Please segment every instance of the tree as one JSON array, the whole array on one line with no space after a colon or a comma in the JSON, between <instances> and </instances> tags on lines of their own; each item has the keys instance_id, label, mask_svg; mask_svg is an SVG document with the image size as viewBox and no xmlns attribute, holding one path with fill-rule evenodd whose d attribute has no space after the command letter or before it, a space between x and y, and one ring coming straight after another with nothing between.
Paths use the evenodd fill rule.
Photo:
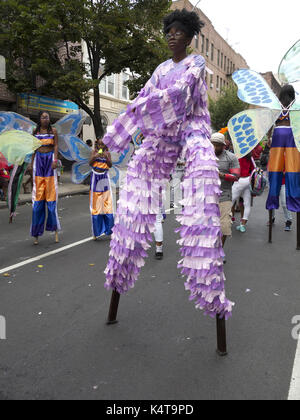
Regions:
<instances>
[{"instance_id":1,"label":"tree","mask_svg":"<svg viewBox=\"0 0 300 420\"><path fill-rule=\"evenodd\" d=\"M102 79L114 73L120 73L126 69L130 70L134 76L134 80L128 83L132 94L137 93L157 66L168 57L168 49L161 30L163 17L169 10L172 0L26 0L6 0L1 2L0 13L3 18L0 24L0 51L7 59L8 68L7 75L7 84L10 90L16 93L31 92L72 100L85 110L92 119L97 137L103 135L100 107L100 93L99 86ZM89 93L92 89L94 98L94 107L89 106ZM87 57L86 63L82 59L85 48Z\"/></svg>"},{"instance_id":2,"label":"tree","mask_svg":"<svg viewBox=\"0 0 300 420\"><path fill-rule=\"evenodd\" d=\"M244 102L239 99L237 93L237 87L231 83L228 87L224 88L221 93L220 97L215 101L209 98L209 109L211 116L212 125L215 130L219 130L224 127L227 127L229 121L234 115L247 109L248 105Z\"/></svg>"}]
</instances>

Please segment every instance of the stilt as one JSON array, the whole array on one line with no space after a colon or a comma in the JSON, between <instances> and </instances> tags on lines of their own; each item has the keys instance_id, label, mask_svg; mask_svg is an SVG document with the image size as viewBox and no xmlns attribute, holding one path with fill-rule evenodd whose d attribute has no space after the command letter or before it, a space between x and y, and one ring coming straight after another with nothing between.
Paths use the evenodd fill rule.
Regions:
<instances>
[{"instance_id":1,"label":"stilt","mask_svg":"<svg viewBox=\"0 0 300 420\"><path fill-rule=\"evenodd\" d=\"M272 210L269 210L269 238L268 242L271 243L272 243L272 237L273 221L272 223L273 215Z\"/></svg>"},{"instance_id":2,"label":"stilt","mask_svg":"<svg viewBox=\"0 0 300 420\"><path fill-rule=\"evenodd\" d=\"M57 230L55 233L55 243L59 243L59 238Z\"/></svg>"},{"instance_id":3,"label":"stilt","mask_svg":"<svg viewBox=\"0 0 300 420\"><path fill-rule=\"evenodd\" d=\"M13 222L13 215L10 215L9 220L9 224L12 224Z\"/></svg>"},{"instance_id":4,"label":"stilt","mask_svg":"<svg viewBox=\"0 0 300 420\"><path fill-rule=\"evenodd\" d=\"M216 319L217 325L217 353L222 357L227 355L228 354L227 350L226 335L226 323L225 318L220 318L218 314Z\"/></svg>"},{"instance_id":5,"label":"stilt","mask_svg":"<svg viewBox=\"0 0 300 420\"><path fill-rule=\"evenodd\" d=\"M120 294L115 290L113 290L111 300L107 324L110 325L114 324L118 322L117 320L118 306L119 306Z\"/></svg>"},{"instance_id":6,"label":"stilt","mask_svg":"<svg viewBox=\"0 0 300 420\"><path fill-rule=\"evenodd\" d=\"M297 212L297 250L300 250L300 212Z\"/></svg>"},{"instance_id":7,"label":"stilt","mask_svg":"<svg viewBox=\"0 0 300 420\"><path fill-rule=\"evenodd\" d=\"M38 245L39 243L39 238L37 237L35 237L34 245Z\"/></svg>"}]
</instances>

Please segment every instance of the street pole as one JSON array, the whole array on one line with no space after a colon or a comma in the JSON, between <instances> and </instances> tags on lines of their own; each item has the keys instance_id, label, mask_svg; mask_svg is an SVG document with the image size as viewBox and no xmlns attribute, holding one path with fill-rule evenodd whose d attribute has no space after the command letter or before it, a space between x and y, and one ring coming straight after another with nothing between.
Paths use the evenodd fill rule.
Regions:
<instances>
[{"instance_id":1,"label":"street pole","mask_svg":"<svg viewBox=\"0 0 300 420\"><path fill-rule=\"evenodd\" d=\"M118 305L119 307L120 294L115 290L113 290L111 300L107 324L108 325L116 324L118 321L117 322Z\"/></svg>"},{"instance_id":2,"label":"street pole","mask_svg":"<svg viewBox=\"0 0 300 420\"><path fill-rule=\"evenodd\" d=\"M220 356L224 357L228 354L227 350L226 333L226 323L225 318L220 318L218 314L216 318L217 326L217 352Z\"/></svg>"},{"instance_id":3,"label":"street pole","mask_svg":"<svg viewBox=\"0 0 300 420\"><path fill-rule=\"evenodd\" d=\"M272 221L273 217L272 210L269 210L269 243L272 243L272 231L273 225Z\"/></svg>"}]
</instances>

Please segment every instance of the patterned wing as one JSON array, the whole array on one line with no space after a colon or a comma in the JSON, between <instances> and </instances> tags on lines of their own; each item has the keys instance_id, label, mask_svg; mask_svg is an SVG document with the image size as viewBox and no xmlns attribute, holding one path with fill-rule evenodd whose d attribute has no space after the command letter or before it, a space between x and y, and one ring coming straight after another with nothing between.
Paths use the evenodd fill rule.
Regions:
<instances>
[{"instance_id":1,"label":"patterned wing","mask_svg":"<svg viewBox=\"0 0 300 420\"><path fill-rule=\"evenodd\" d=\"M290 113L290 117L292 129L294 136L295 141L297 148L299 151L300 153L300 111L291 111Z\"/></svg>"},{"instance_id":2,"label":"patterned wing","mask_svg":"<svg viewBox=\"0 0 300 420\"><path fill-rule=\"evenodd\" d=\"M132 156L134 152L134 147L131 143L128 148L122 153L116 153L112 152L111 155L112 159L112 163L113 165L109 172L110 179L112 183L116 186L119 184L120 180L120 176L121 172L125 171Z\"/></svg>"},{"instance_id":3,"label":"patterned wing","mask_svg":"<svg viewBox=\"0 0 300 420\"><path fill-rule=\"evenodd\" d=\"M280 64L278 72L280 80L284 84L288 83L292 83L300 80L300 40L298 40L294 46L288 51L282 60Z\"/></svg>"},{"instance_id":4,"label":"patterned wing","mask_svg":"<svg viewBox=\"0 0 300 420\"><path fill-rule=\"evenodd\" d=\"M228 127L234 148L235 153L238 158L242 158L252 151L259 143L265 135L270 129L281 114L281 111L276 111L268 109L252 109L240 113L233 117L229 122Z\"/></svg>"},{"instance_id":5,"label":"patterned wing","mask_svg":"<svg viewBox=\"0 0 300 420\"><path fill-rule=\"evenodd\" d=\"M65 159L72 161L82 162L90 159L91 151L90 147L79 138L75 136L71 135L59 135L59 151Z\"/></svg>"},{"instance_id":6,"label":"patterned wing","mask_svg":"<svg viewBox=\"0 0 300 420\"><path fill-rule=\"evenodd\" d=\"M296 96L296 100L294 104L292 105L291 110L300 110L300 81L293 83L291 83L293 86L295 90Z\"/></svg>"},{"instance_id":7,"label":"patterned wing","mask_svg":"<svg viewBox=\"0 0 300 420\"><path fill-rule=\"evenodd\" d=\"M84 161L86 162L75 162L72 167L72 182L76 184L80 184L88 177L92 170L88 162Z\"/></svg>"},{"instance_id":8,"label":"patterned wing","mask_svg":"<svg viewBox=\"0 0 300 420\"><path fill-rule=\"evenodd\" d=\"M28 133L23 131L12 130L3 132L0 136L0 151L5 157L10 164L21 165L23 164L25 159L28 154L32 153L41 146L41 142L35 137Z\"/></svg>"},{"instance_id":9,"label":"patterned wing","mask_svg":"<svg viewBox=\"0 0 300 420\"><path fill-rule=\"evenodd\" d=\"M85 120L86 120L87 114L81 110L77 113L73 113L66 116L59 120L54 126L57 130L58 134L58 140L59 152L68 160L72 160L81 161L89 158L90 154L90 149L82 140L77 137L81 131Z\"/></svg>"},{"instance_id":10,"label":"patterned wing","mask_svg":"<svg viewBox=\"0 0 300 420\"><path fill-rule=\"evenodd\" d=\"M234 81L238 87L238 95L241 100L252 105L278 110L281 110L281 105L279 100L270 88L267 83L261 75L251 70L246 69L242 69L235 72L232 77Z\"/></svg>"},{"instance_id":11,"label":"patterned wing","mask_svg":"<svg viewBox=\"0 0 300 420\"><path fill-rule=\"evenodd\" d=\"M24 131L29 133L32 134L33 130L33 129L36 125L36 124L27 118L23 116L13 112L0 112L0 133L6 131L15 130Z\"/></svg>"}]
</instances>

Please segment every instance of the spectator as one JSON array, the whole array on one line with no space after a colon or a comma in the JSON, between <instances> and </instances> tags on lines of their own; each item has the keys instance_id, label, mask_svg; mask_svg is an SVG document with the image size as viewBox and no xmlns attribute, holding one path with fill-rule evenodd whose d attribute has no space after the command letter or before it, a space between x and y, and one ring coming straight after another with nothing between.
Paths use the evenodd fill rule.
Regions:
<instances>
[{"instance_id":1,"label":"spectator","mask_svg":"<svg viewBox=\"0 0 300 420\"><path fill-rule=\"evenodd\" d=\"M259 143L254 149L252 152L252 156L254 160L257 167L260 167L261 165L261 156L263 152L263 148Z\"/></svg>"},{"instance_id":2,"label":"spectator","mask_svg":"<svg viewBox=\"0 0 300 420\"><path fill-rule=\"evenodd\" d=\"M244 213L241 217L240 225L236 229L243 233L246 232L246 225L248 221L250 215L251 209L251 199L250 182L250 178L251 174L255 168L251 152L245 157L239 159L240 167L241 171L240 172L240 178L238 182L233 185L232 192L233 198L232 196L232 201L233 207L237 201L242 197L244 202Z\"/></svg>"},{"instance_id":3,"label":"spectator","mask_svg":"<svg viewBox=\"0 0 300 420\"><path fill-rule=\"evenodd\" d=\"M232 236L232 222L231 218L232 216L231 212L232 204L232 185L239 180L240 174L240 166L238 160L234 154L226 150L226 143L225 136L220 133L216 133L211 136L211 141L214 146L216 155L219 160L219 176L221 180L221 187L222 193L219 204L221 217L222 243L223 247L228 236Z\"/></svg>"}]
</instances>

